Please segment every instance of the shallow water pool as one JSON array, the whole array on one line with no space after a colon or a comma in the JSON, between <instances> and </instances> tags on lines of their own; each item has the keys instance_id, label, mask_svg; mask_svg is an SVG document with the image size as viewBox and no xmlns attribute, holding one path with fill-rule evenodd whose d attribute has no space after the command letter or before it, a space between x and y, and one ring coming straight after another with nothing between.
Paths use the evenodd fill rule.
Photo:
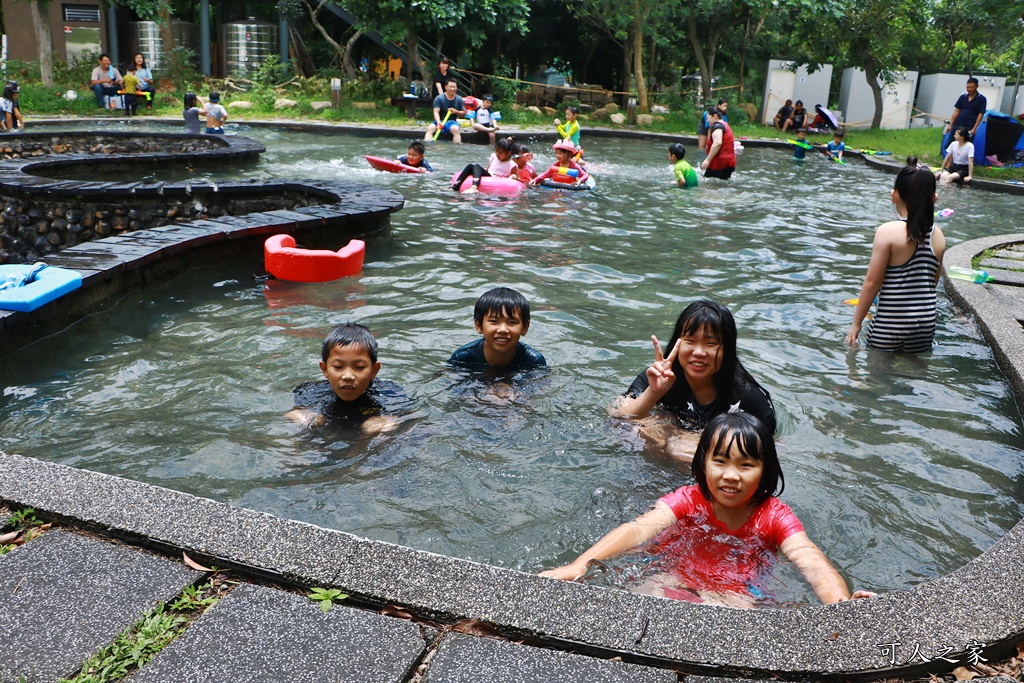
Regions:
<instances>
[{"instance_id":1,"label":"shallow water pool","mask_svg":"<svg viewBox=\"0 0 1024 683\"><path fill-rule=\"evenodd\" d=\"M954 310L940 290L937 348L922 357L847 350L843 342L853 311L841 301L859 294L875 226L896 216L888 196L894 178L853 161L844 168L813 157L797 164L785 150L746 150L730 182L709 181L693 192L673 188L664 142L596 139L584 141L598 188L593 194L534 190L517 198L459 197L444 182L467 162L486 163L487 147L438 144L426 155L439 172L429 177L383 174L370 170L362 156L403 154L408 141L254 128L239 131L267 145L261 163L240 169L200 170L190 177L333 178L390 186L406 196L406 208L393 216L393 236L370 243L362 276L317 286L257 281L262 252L216 268L195 269L159 288L130 293L116 306L0 361L0 449L123 476L374 538L531 572L570 560L610 528L646 510L659 495L691 481L687 471L636 438L629 424L608 418L604 409L652 359L650 334L666 339L681 308L700 297L729 304L739 324L741 359L773 396L779 416L779 448L787 483L783 499L793 507L812 537L856 588L899 590L952 571L985 549L1022 517L1020 414L973 322ZM319 343L330 327L345 320L367 323L381 344L382 377L400 382L416 407L395 433L371 438L340 432L305 433L284 419L295 385L318 376ZM551 371L503 391L445 368L450 351L474 338L471 309L478 294L498 284L517 288L531 300L534 320L525 341L546 355ZM1015 231L1020 199L972 190L942 189L938 207L956 211L941 223L950 245L979 236ZM814 600L792 567L781 562L768 586L774 602ZM625 585L638 578L626 561L597 581ZM547 165L546 143L536 143L539 169ZM158 178L180 177L187 171L163 171Z\"/></svg>"}]
</instances>

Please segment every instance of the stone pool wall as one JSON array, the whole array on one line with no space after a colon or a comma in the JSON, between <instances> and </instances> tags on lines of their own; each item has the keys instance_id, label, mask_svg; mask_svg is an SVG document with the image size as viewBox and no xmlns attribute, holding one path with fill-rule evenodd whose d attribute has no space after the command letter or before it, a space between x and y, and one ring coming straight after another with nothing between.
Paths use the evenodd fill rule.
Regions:
<instances>
[{"instance_id":1,"label":"stone pool wall","mask_svg":"<svg viewBox=\"0 0 1024 683\"><path fill-rule=\"evenodd\" d=\"M122 233L182 223L203 218L316 205L330 200L330 195L309 188L261 187L233 184L138 182L92 182L85 180L56 180L44 177L49 173L72 174L86 179L99 168L123 170L127 174L170 165L194 166L216 164L229 164L257 160L264 147L248 138L175 134L159 134L68 132L45 134L25 134L0 142L0 264L33 262L80 243Z\"/></svg>"},{"instance_id":2,"label":"stone pool wall","mask_svg":"<svg viewBox=\"0 0 1024 683\"><path fill-rule=\"evenodd\" d=\"M46 174L87 178L134 169L140 178L155 167L235 164L258 160L264 146L241 136L77 132L73 133L25 134L0 141L0 264L40 261L80 272L83 287L30 312L0 310L0 354L8 353L67 326L127 291L159 283L191 267L244 256L252 259L256 270L263 260L263 243L271 234L292 233L307 247L337 249L351 239L384 236L390 229L390 214L402 208L405 198L392 190L354 183L317 180L147 182L143 181L96 182L87 180L47 178Z\"/></svg>"}]
</instances>

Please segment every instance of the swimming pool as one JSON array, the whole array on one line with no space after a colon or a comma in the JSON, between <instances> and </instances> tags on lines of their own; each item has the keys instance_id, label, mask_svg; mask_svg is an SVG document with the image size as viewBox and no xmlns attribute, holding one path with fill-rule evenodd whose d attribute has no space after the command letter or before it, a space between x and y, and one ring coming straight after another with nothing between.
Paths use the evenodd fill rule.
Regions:
<instances>
[{"instance_id":1,"label":"swimming pool","mask_svg":"<svg viewBox=\"0 0 1024 683\"><path fill-rule=\"evenodd\" d=\"M3 385L0 449L149 482L420 549L532 571L572 559L605 531L643 511L660 495L690 480L684 471L638 441L627 424L606 417L605 407L651 360L649 335L666 338L679 311L695 298L710 297L730 305L738 320L742 360L775 398L787 501L828 556L858 588L901 589L955 569L987 547L1021 517L1019 413L977 330L940 295L938 348L926 357L894 357L842 345L853 310L841 300L858 295L876 225L894 215L888 198L893 178L854 162L843 168L812 157L798 166L784 150L747 150L734 179L687 192L673 188L664 142L594 139L586 144L599 189L592 195L539 190L516 198L458 197L444 186L454 169L487 159L487 147L436 145L426 155L442 171L430 177L381 174L368 169L363 154L398 155L406 141L253 128L245 132L269 148L259 165L196 177L333 178L387 185L407 196L406 209L393 216L393 237L369 243L363 276L319 286L254 281L262 255L188 273L159 288L128 294L113 310L92 316L66 332L0 360ZM337 434L301 434L282 418L296 383L316 377L319 343L330 326L349 319L364 322L376 333L385 377L400 382L415 401L416 411L395 434L369 439ZM443 367L452 350L473 338L472 305L479 293L500 283L521 289L533 305L533 325L525 340L546 355L552 370L544 377L500 393ZM939 205L957 210L941 223L950 243L1013 230L1020 200L969 190L941 190ZM782 563L770 588L781 602L806 600L810 593L789 566ZM626 571L601 578L613 584L630 580ZM540 169L546 164L545 144L534 144Z\"/></svg>"}]
</instances>

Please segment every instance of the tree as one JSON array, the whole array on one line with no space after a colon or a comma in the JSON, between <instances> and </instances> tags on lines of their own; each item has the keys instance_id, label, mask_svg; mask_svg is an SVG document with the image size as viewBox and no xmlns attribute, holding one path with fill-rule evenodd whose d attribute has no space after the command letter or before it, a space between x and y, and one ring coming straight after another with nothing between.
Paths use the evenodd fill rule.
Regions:
<instances>
[{"instance_id":1,"label":"tree","mask_svg":"<svg viewBox=\"0 0 1024 683\"><path fill-rule=\"evenodd\" d=\"M861 68L873 95L875 110L871 127L879 128L882 116L882 84L888 85L894 82L903 70L901 63L901 48L906 44L919 39L918 32L928 24L928 0L862 0L855 5L839 0L791 0L797 32L797 43L807 46L806 59L812 66L829 61L838 61L840 66L851 66Z\"/></svg>"},{"instance_id":2,"label":"tree","mask_svg":"<svg viewBox=\"0 0 1024 683\"><path fill-rule=\"evenodd\" d=\"M29 6L36 40L40 66L40 71L42 84L47 87L53 87L54 83L53 74L53 53L52 36L48 16L48 0L29 0Z\"/></svg>"}]
</instances>

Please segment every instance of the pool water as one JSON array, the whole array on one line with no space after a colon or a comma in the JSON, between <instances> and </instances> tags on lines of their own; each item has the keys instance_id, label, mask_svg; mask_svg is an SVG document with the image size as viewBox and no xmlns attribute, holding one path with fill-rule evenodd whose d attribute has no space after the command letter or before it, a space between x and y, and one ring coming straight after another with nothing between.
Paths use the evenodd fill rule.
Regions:
<instances>
[{"instance_id":1,"label":"pool water","mask_svg":"<svg viewBox=\"0 0 1024 683\"><path fill-rule=\"evenodd\" d=\"M240 128L268 148L259 164L220 172L203 169L188 177L331 178L391 187L407 197L389 238L369 242L364 274L330 284L300 285L256 279L262 251L214 268L194 269L163 286L127 294L116 306L0 361L0 449L122 476L373 538L530 572L570 561L612 527L647 510L660 495L692 481L687 471L636 435L630 423L608 418L606 408L652 360L651 333L666 341L680 309L702 296L726 303L738 318L741 360L772 394L779 416L779 451L787 481L783 497L852 586L880 591L903 589L959 568L1022 518L1020 414L973 321L954 309L940 289L937 346L929 355L894 356L843 345L854 309L842 301L859 295L875 226L896 216L889 197L894 178L853 161L845 168L813 156L799 164L784 150L746 150L730 182L709 181L693 192L674 188L664 141L592 139L584 142L598 188L592 194L537 190L514 198L462 197L446 187L452 173L468 162L487 163L486 146L433 144L426 157L439 171L431 176L383 174L369 169L362 155L393 157L405 152L406 140ZM395 432L371 437L335 429L310 433L284 419L296 384L318 377L319 344L330 327L347 320L365 323L379 340L383 377L401 383L415 407ZM444 365L453 349L475 338L471 307L480 293L500 284L521 290L531 302L533 321L525 341L547 356L549 372L499 385L453 371ZM956 209L941 225L950 245L984 235L1015 232L1020 200L975 190L941 189L938 207ZM764 587L773 605L815 601L791 565L781 561ZM643 580L643 564L627 558L594 581L628 586ZM539 170L550 164L547 143L535 143Z\"/></svg>"}]
</instances>

